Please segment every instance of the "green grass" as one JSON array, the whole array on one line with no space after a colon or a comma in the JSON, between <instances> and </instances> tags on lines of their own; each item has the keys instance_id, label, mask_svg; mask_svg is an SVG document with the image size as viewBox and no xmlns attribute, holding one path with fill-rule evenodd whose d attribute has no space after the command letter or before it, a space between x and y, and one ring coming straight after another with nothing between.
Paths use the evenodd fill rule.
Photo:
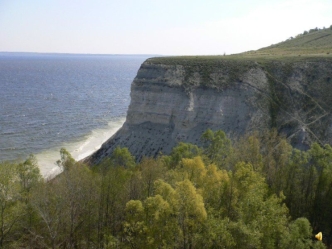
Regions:
<instances>
[{"instance_id":1,"label":"green grass","mask_svg":"<svg viewBox=\"0 0 332 249\"><path fill-rule=\"evenodd\" d=\"M256 51L251 51L243 53L243 55L268 56L280 56L291 55L295 56L302 55L323 55L323 56L332 54L332 31L329 27L328 29L324 29L311 32L307 34L303 34L296 36L296 38L289 39L285 41L268 47L262 48Z\"/></svg>"},{"instance_id":2,"label":"green grass","mask_svg":"<svg viewBox=\"0 0 332 249\"><path fill-rule=\"evenodd\" d=\"M304 35L302 34L296 36L296 38L286 40L286 41L257 50L232 55L222 56L224 55L206 56L185 56L163 57L158 57L149 59L150 63L172 65L184 65L193 66L202 64L217 65L221 65L225 62L230 63L233 61L253 61L262 60L260 61L269 60L281 60L296 61L321 58L328 58L332 57L332 29L327 28L320 30L314 31ZM305 57L303 58L296 58L298 57Z\"/></svg>"}]
</instances>

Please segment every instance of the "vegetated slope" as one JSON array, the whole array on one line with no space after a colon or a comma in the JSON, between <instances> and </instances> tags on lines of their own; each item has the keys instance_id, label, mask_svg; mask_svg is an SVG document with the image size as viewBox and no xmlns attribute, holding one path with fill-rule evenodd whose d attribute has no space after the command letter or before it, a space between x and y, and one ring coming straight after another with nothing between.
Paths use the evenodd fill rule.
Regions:
<instances>
[{"instance_id":1,"label":"vegetated slope","mask_svg":"<svg viewBox=\"0 0 332 249\"><path fill-rule=\"evenodd\" d=\"M245 137L238 143L232 144L222 131L213 132L209 130L204 133L205 145L201 148L183 142L174 148L170 156L163 156L156 159L145 159L137 165L126 148L117 148L110 158L95 166L92 170L75 161L65 149L60 150L61 160L57 163L65 171L51 181L44 181L40 175L35 159L32 155L23 163L0 163L0 181L1 185L0 198L2 209L0 216L5 233L0 233L0 248L67 248L125 248L170 248L222 248L237 249L258 248L279 249L300 248L323 249L327 245L331 248L332 233L331 229L332 177L332 148L329 146L321 147L315 143L308 152L301 152L293 149L284 138L277 137L275 132L268 133L261 139L255 136ZM323 233L323 241L314 241L314 235L319 231Z\"/></svg>"},{"instance_id":2,"label":"vegetated slope","mask_svg":"<svg viewBox=\"0 0 332 249\"><path fill-rule=\"evenodd\" d=\"M265 56L278 55L310 55L308 54L317 55L327 55L332 53L332 24L331 27L327 29L312 29L308 32L306 31L302 34L297 35L295 38L291 37L285 41L272 45L268 47L262 48L256 51L250 51L243 54L246 55L261 55Z\"/></svg>"}]
</instances>

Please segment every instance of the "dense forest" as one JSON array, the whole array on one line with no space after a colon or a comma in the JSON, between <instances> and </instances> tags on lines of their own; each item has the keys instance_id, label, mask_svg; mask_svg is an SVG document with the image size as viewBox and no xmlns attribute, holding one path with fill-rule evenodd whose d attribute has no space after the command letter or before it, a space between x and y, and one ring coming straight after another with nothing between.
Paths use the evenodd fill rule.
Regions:
<instances>
[{"instance_id":1,"label":"dense forest","mask_svg":"<svg viewBox=\"0 0 332 249\"><path fill-rule=\"evenodd\" d=\"M245 136L233 142L223 132L207 130L202 136L204 146L200 147L187 143L179 143L168 156L161 155L155 159L145 158L139 163L135 163L135 159L126 148L117 148L109 158L98 165L87 166L75 161L65 149L60 150L60 159L57 163L64 172L54 178L46 180L40 176L37 162L33 154L23 163L2 162L0 166L0 248L184 248L313 248L326 248L332 245L332 146L313 144L308 151L300 151L292 147L285 138L278 136L275 131ZM316 240L314 235L322 231L323 241Z\"/></svg>"}]
</instances>

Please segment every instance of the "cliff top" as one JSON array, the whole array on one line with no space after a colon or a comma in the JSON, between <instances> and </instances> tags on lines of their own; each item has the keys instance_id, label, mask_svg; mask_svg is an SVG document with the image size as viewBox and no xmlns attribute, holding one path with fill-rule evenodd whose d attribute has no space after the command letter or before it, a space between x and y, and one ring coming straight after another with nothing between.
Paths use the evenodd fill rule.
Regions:
<instances>
[{"instance_id":1,"label":"cliff top","mask_svg":"<svg viewBox=\"0 0 332 249\"><path fill-rule=\"evenodd\" d=\"M246 55L251 55L274 56L283 55L281 56L290 55L327 55L332 54L332 25L328 28L321 29L315 28L308 31L304 31L302 34L298 34L295 38L291 37L285 41L260 49L256 51L250 51L242 54Z\"/></svg>"},{"instance_id":2,"label":"cliff top","mask_svg":"<svg viewBox=\"0 0 332 249\"><path fill-rule=\"evenodd\" d=\"M229 62L242 60L249 61L253 60L258 61L272 60L295 61L307 60L309 58L313 60L319 58L332 58L332 24L329 28L319 29L317 28L306 31L294 37L291 37L285 41L263 48L253 51L248 51L243 53L224 56L223 55L209 56L183 56L161 57L157 57L149 59L148 62L155 64L167 64L171 65L177 64L183 65L214 64L222 63L223 60Z\"/></svg>"}]
</instances>

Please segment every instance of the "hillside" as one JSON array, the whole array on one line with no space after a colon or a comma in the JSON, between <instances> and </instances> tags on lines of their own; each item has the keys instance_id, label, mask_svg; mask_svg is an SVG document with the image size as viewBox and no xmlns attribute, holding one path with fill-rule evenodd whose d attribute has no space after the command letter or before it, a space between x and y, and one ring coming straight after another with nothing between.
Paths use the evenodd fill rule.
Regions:
<instances>
[{"instance_id":1,"label":"hillside","mask_svg":"<svg viewBox=\"0 0 332 249\"><path fill-rule=\"evenodd\" d=\"M332 24L331 27L324 29L312 29L308 32L306 31L302 34L297 35L295 38L292 37L285 41L260 49L256 51L250 51L242 54L244 55L265 56L291 56L314 55L324 56L332 54Z\"/></svg>"}]
</instances>

